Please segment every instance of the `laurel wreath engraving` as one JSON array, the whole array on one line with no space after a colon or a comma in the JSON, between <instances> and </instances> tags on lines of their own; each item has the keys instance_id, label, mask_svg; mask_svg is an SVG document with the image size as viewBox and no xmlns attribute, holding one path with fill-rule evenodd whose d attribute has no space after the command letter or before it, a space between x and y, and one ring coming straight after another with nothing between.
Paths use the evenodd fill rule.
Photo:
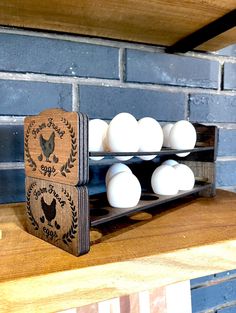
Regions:
<instances>
[{"instance_id":1,"label":"laurel wreath engraving","mask_svg":"<svg viewBox=\"0 0 236 313\"><path fill-rule=\"evenodd\" d=\"M32 120L34 121L30 121L32 122L30 123L25 135L25 143L24 143L26 159L29 164L30 167L32 167L32 171L35 171L37 167L36 163L35 163L30 154L29 149L29 138L31 129L35 123L35 120Z\"/></svg>"},{"instance_id":2,"label":"laurel wreath engraving","mask_svg":"<svg viewBox=\"0 0 236 313\"><path fill-rule=\"evenodd\" d=\"M67 245L72 242L72 241L75 237L74 235L76 234L77 230L76 231L78 224L78 218L76 208L74 204L74 202L71 197L69 193L64 189L62 189L63 194L64 193L68 200L71 208L72 214L72 223L70 228L68 232L63 235L62 238L63 242Z\"/></svg>"},{"instance_id":3,"label":"laurel wreath engraving","mask_svg":"<svg viewBox=\"0 0 236 313\"><path fill-rule=\"evenodd\" d=\"M26 203L27 213L32 225L34 226L34 230L38 230L39 229L39 225L38 224L34 218L31 210L30 202L30 198L33 188L38 184L35 182L33 182L30 186L27 192L26 200L28 201Z\"/></svg>"},{"instance_id":4,"label":"laurel wreath engraving","mask_svg":"<svg viewBox=\"0 0 236 313\"><path fill-rule=\"evenodd\" d=\"M70 132L71 142L71 148L70 155L66 163L61 167L60 171L63 176L66 177L67 173L70 173L71 171L70 169L74 167L74 164L73 164L76 160L77 148L75 131L74 130L70 122L63 117L62 116L61 120L65 125L69 131Z\"/></svg>"}]
</instances>

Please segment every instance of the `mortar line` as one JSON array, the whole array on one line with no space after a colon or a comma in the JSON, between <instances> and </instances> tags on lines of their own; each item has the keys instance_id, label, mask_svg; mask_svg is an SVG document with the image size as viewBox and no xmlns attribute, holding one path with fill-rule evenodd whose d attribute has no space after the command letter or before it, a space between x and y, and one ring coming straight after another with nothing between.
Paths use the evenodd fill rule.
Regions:
<instances>
[{"instance_id":1,"label":"mortar line","mask_svg":"<svg viewBox=\"0 0 236 313\"><path fill-rule=\"evenodd\" d=\"M79 112L79 87L77 83L73 83L72 86L72 111Z\"/></svg>"},{"instance_id":2,"label":"mortar line","mask_svg":"<svg viewBox=\"0 0 236 313\"><path fill-rule=\"evenodd\" d=\"M0 79L11 80L15 80L39 82L57 83L72 84L89 85L109 87L132 88L138 89L149 90L172 92L195 93L211 94L220 95L225 95L236 96L236 90L225 90L211 89L196 87L180 86L168 85L164 85L152 83L137 83L122 82L118 80L105 79L101 78L91 78L77 77L57 76L41 74L30 74L16 73L0 72Z\"/></svg>"},{"instance_id":3,"label":"mortar line","mask_svg":"<svg viewBox=\"0 0 236 313\"><path fill-rule=\"evenodd\" d=\"M0 72L0 79L11 80L16 80L31 81L40 82L59 83L71 84L74 83L76 81L76 77L63 76L46 74L27 73L23 73L15 72L17 73L9 72Z\"/></svg>"},{"instance_id":4,"label":"mortar line","mask_svg":"<svg viewBox=\"0 0 236 313\"><path fill-rule=\"evenodd\" d=\"M232 161L236 161L236 156L217 156L217 157L216 161L225 162Z\"/></svg>"},{"instance_id":5,"label":"mortar line","mask_svg":"<svg viewBox=\"0 0 236 313\"><path fill-rule=\"evenodd\" d=\"M236 94L236 90L228 90L220 91L216 89L210 89L194 87L163 85L146 83L135 83L123 82L112 80L102 79L104 80L98 79L85 79L77 78L77 80L78 84L83 85L91 85L108 87L112 87L129 88L136 89L151 90L163 92L172 92L177 93L175 92L190 93L194 93L222 95L230 95L235 96Z\"/></svg>"},{"instance_id":6,"label":"mortar line","mask_svg":"<svg viewBox=\"0 0 236 313\"><path fill-rule=\"evenodd\" d=\"M185 111L184 113L185 119L189 121L190 119L190 96L191 95L187 94L185 96L185 104L184 111Z\"/></svg>"},{"instance_id":7,"label":"mortar line","mask_svg":"<svg viewBox=\"0 0 236 313\"><path fill-rule=\"evenodd\" d=\"M210 286L217 284L223 283L223 282L236 279L236 275L235 273L231 274L230 275L230 271L227 272L227 277L226 275L222 277L215 277L217 278L207 280L203 282L197 283L194 284L193 282L191 285L191 290L198 289ZM211 276L213 276L212 274Z\"/></svg>"},{"instance_id":8,"label":"mortar line","mask_svg":"<svg viewBox=\"0 0 236 313\"><path fill-rule=\"evenodd\" d=\"M10 116L0 116L0 125L22 125L24 124L24 120L25 116L15 117L17 116L12 116L8 115Z\"/></svg>"},{"instance_id":9,"label":"mortar line","mask_svg":"<svg viewBox=\"0 0 236 313\"><path fill-rule=\"evenodd\" d=\"M222 309L235 307L236 303L235 299L234 301L233 299L232 301L224 303L219 304L214 307L213 310L214 308L214 313L216 313L220 311L218 310L222 310ZM207 313L209 312L205 312L205 311L202 313Z\"/></svg>"},{"instance_id":10,"label":"mortar line","mask_svg":"<svg viewBox=\"0 0 236 313\"><path fill-rule=\"evenodd\" d=\"M24 169L24 162L0 162L0 170L5 170L14 169L12 170L19 169Z\"/></svg>"},{"instance_id":11,"label":"mortar line","mask_svg":"<svg viewBox=\"0 0 236 313\"><path fill-rule=\"evenodd\" d=\"M119 74L120 82L124 83L126 76L126 63L125 59L126 49L122 48L120 48L119 51Z\"/></svg>"},{"instance_id":12,"label":"mortar line","mask_svg":"<svg viewBox=\"0 0 236 313\"><path fill-rule=\"evenodd\" d=\"M219 64L218 82L218 91L222 91L224 88L224 62L222 61L220 61Z\"/></svg>"}]
</instances>

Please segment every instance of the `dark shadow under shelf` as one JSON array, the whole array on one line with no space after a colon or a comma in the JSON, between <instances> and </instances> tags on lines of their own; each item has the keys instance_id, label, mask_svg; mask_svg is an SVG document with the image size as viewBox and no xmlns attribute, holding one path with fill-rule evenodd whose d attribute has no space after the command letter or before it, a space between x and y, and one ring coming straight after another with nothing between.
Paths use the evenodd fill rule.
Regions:
<instances>
[{"instance_id":1,"label":"dark shadow under shelf","mask_svg":"<svg viewBox=\"0 0 236 313\"><path fill-rule=\"evenodd\" d=\"M179 191L178 194L171 196L162 196L147 192L143 192L140 200L137 206L130 208L120 209L122 208L114 208L110 206L108 202L106 197L106 193L97 194L90 197L90 212L91 226L96 226L103 223L111 221L118 218L132 214L136 212L166 203L170 201L176 200L185 196L191 195L212 187L212 184L198 181L197 180L193 189L189 191Z\"/></svg>"}]
</instances>

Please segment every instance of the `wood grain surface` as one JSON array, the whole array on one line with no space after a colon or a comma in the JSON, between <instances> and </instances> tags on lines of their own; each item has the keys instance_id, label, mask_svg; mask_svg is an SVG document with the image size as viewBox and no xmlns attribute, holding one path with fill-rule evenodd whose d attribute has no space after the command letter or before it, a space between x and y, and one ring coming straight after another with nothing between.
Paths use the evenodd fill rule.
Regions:
<instances>
[{"instance_id":1,"label":"wood grain surface","mask_svg":"<svg viewBox=\"0 0 236 313\"><path fill-rule=\"evenodd\" d=\"M89 253L78 258L27 233L25 229L24 204L0 205L0 228L2 232L2 239L0 243L0 285L1 295L0 312L53 312L81 306L111 298L144 290L155 288L193 278L236 268L236 194L218 190L215 198L191 198L179 201L155 210L148 210L148 219L142 214L131 219L125 218L113 223L109 223L100 228L92 229L96 233L102 233L93 244Z\"/></svg>"},{"instance_id":2,"label":"wood grain surface","mask_svg":"<svg viewBox=\"0 0 236 313\"><path fill-rule=\"evenodd\" d=\"M26 215L27 231L33 235L38 237L74 255L78 256L88 252L90 246L89 241L89 220L88 197L88 191L86 186L81 186L79 187L51 182L45 180L26 177L26 197L27 201L26 206Z\"/></svg>"},{"instance_id":3,"label":"wood grain surface","mask_svg":"<svg viewBox=\"0 0 236 313\"><path fill-rule=\"evenodd\" d=\"M36 116L26 117L24 121L24 137L25 165L26 175L28 176L64 183L75 185L84 180L83 173L80 172L80 162L84 163L80 158L80 150L82 150L83 143L80 139L80 135L82 124L80 126L78 114L75 112L65 112L55 109L57 110L49 110Z\"/></svg>"},{"instance_id":4,"label":"wood grain surface","mask_svg":"<svg viewBox=\"0 0 236 313\"><path fill-rule=\"evenodd\" d=\"M65 32L93 36L132 41L168 46L173 44L177 41L229 12L235 8L235 0L222 1L218 0L195 1L185 0L180 2L176 0L168 1L156 0L158 1L140 0L104 0L100 1L86 0L79 1L75 0L67 1L63 0L49 1L45 1L40 3L36 0L2 0L0 4L0 20L2 25L24 27L47 30ZM220 40L210 42L204 45L204 49L209 50L222 48L229 43L227 34L225 43L223 34ZM235 40L233 36L229 36L231 41Z\"/></svg>"}]
</instances>

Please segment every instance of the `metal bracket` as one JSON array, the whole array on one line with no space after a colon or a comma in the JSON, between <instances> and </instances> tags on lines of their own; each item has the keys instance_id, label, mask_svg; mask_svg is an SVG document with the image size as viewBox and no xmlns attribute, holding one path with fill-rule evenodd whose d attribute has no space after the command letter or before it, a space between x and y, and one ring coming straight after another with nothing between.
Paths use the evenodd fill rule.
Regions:
<instances>
[{"instance_id":1,"label":"metal bracket","mask_svg":"<svg viewBox=\"0 0 236 313\"><path fill-rule=\"evenodd\" d=\"M171 46L166 48L165 52L170 53L180 52L184 53L188 51L192 50L203 43L209 40L230 29L236 26L236 9L233 10L218 19L203 27L195 32L180 40Z\"/></svg>"}]
</instances>

